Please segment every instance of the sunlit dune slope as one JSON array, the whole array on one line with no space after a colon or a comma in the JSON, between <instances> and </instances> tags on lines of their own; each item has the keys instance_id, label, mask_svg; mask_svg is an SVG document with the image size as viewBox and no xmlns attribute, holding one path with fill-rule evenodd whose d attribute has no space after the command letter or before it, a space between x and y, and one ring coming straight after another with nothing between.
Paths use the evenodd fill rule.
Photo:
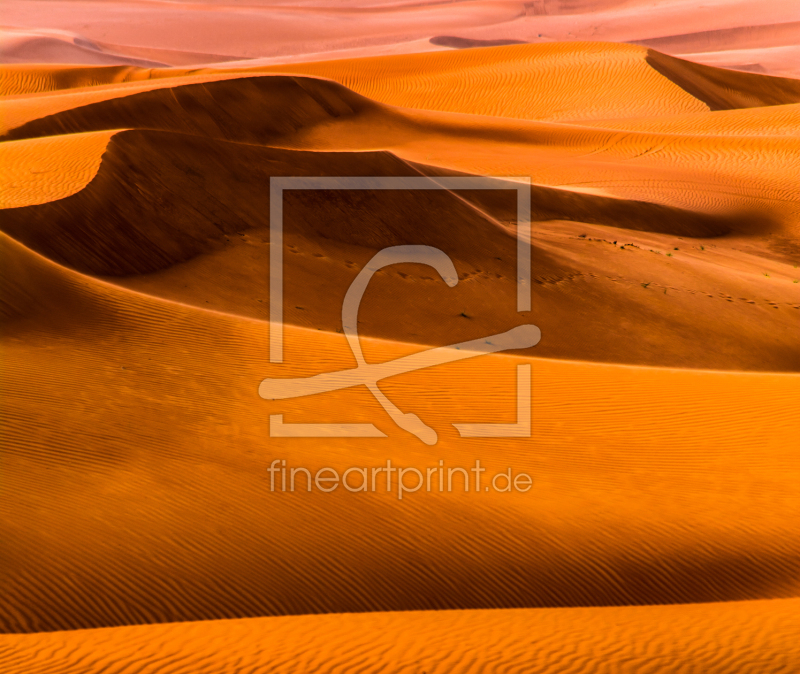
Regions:
<instances>
[{"instance_id":1,"label":"sunlit dune slope","mask_svg":"<svg viewBox=\"0 0 800 674\"><path fill-rule=\"evenodd\" d=\"M19 142L12 142L0 144L0 160L2 167L0 174L0 208L8 209L45 203L65 198L81 190L92 180L99 169L102 157L113 131L45 137Z\"/></svg>"},{"instance_id":2,"label":"sunlit dune slope","mask_svg":"<svg viewBox=\"0 0 800 674\"><path fill-rule=\"evenodd\" d=\"M451 672L455 674L497 669L544 674L577 674L588 670L600 674L637 674L643 671L690 671L698 667L708 674L764 674L766 662L771 671L791 671L800 668L800 654L792 636L800 629L800 600L781 600L707 605L615 608L421 612L268 618L131 627L34 635L0 637L0 647L7 658L0 670L5 674L42 674L56 670L64 674L123 673L134 660L140 674L154 674L168 670L220 673L234 669L242 674L266 671L289 673L350 671L369 661L371 669L398 672Z\"/></svg>"},{"instance_id":3,"label":"sunlit dune slope","mask_svg":"<svg viewBox=\"0 0 800 674\"><path fill-rule=\"evenodd\" d=\"M792 103L800 101L800 81L726 70L687 62L641 46L611 43L557 42L544 44L526 44L413 54L403 54L305 63L247 66L245 61L232 68L223 64L198 70L182 68L76 67L71 78L64 77L63 66L4 65L0 70L2 95L44 92L89 84L101 85L119 82L122 72L136 79L186 76L217 71L255 74L259 72L295 73L332 79L376 101L402 107L495 116L556 121L579 121L608 117L625 118Z\"/></svg>"},{"instance_id":4,"label":"sunlit dune slope","mask_svg":"<svg viewBox=\"0 0 800 674\"><path fill-rule=\"evenodd\" d=\"M405 159L476 174L531 176L533 183L579 190L601 190L603 194L720 215L737 222L733 230L754 233L766 231L796 233L800 215L796 164L800 170L800 139L788 134L764 137L731 134L718 136L629 131L396 108L377 103L333 82L312 78L284 76L260 76L191 84L121 95L123 84L111 98L34 120L9 132L6 137L13 139L125 127L159 129L255 144L310 150L388 150ZM664 231L689 233L693 226L654 218L654 227ZM37 97L5 101L5 105L37 103ZM776 119L784 119L783 106L772 106ZM763 119L762 108L753 112ZM59 94L46 97L58 101Z\"/></svg>"},{"instance_id":5,"label":"sunlit dune slope","mask_svg":"<svg viewBox=\"0 0 800 674\"><path fill-rule=\"evenodd\" d=\"M65 146L47 155L66 180L77 156L94 156L97 174L71 196L46 203L4 210L2 229L35 250L65 265L158 296L263 320L268 314L270 179L277 176L435 176L448 174L432 167L409 164L386 152L355 153L299 152L163 132L124 131L114 135L106 149L107 132L6 142L0 148L26 158L42 143ZM735 223L661 206L535 186L531 188L533 228L533 291L536 320L545 333L536 355L641 364L790 371L800 370L799 352L791 336L800 306L793 289L790 265L765 257L765 248L750 257L736 252L737 242L686 241L678 235L711 236L725 232ZM400 321L386 321L381 308L373 305L361 317L361 331L370 336L438 345L471 339L508 329L523 320L516 311L516 194L511 183L497 182L498 191L418 192L369 190L290 192L284 196L286 318L293 324L332 331L341 329L340 304L357 271L380 249L394 245L428 245L444 250L455 263L462 282L447 290L430 268L412 266L399 273L380 274L374 281L374 296L389 296ZM7 201L38 203L42 196L12 178ZM646 231L672 228L673 233L658 235ZM636 244L622 250L612 243ZM624 319L609 322L609 313Z\"/></svg>"},{"instance_id":6,"label":"sunlit dune slope","mask_svg":"<svg viewBox=\"0 0 800 674\"><path fill-rule=\"evenodd\" d=\"M590 121L583 124L588 126L643 132L650 132L685 135L736 136L797 136L800 132L800 104L786 104L777 106L673 115L658 116L647 118L618 120L614 119Z\"/></svg>"},{"instance_id":7,"label":"sunlit dune slope","mask_svg":"<svg viewBox=\"0 0 800 674\"><path fill-rule=\"evenodd\" d=\"M268 363L268 324L149 298L62 269L4 237L4 275L4 304L16 308L4 325L2 389L4 393L2 538L5 542L0 620L3 631L22 632L154 622L298 613L379 610L644 604L792 597L798 593L796 404L798 376L629 368L494 355L412 372L383 382L382 389L401 410L418 412L440 435L432 448L394 427L364 387L274 403L257 398L258 383L265 377L301 376L354 366L343 335L286 326L284 365ZM375 493L271 492L266 468L276 458L308 468L386 465L472 467L478 458L491 476L510 467L534 477L529 493L464 492L455 480L452 492L383 493L381 480ZM464 440L450 423L513 421L515 364L533 365L532 438ZM285 422L322 421L377 424L387 439L269 438L269 414L283 414ZM413 345L363 339L367 360L379 362L413 351Z\"/></svg>"},{"instance_id":8,"label":"sunlit dune slope","mask_svg":"<svg viewBox=\"0 0 800 674\"><path fill-rule=\"evenodd\" d=\"M176 77L187 76L190 71L177 69L169 75L170 69L141 68L127 65L94 67L70 65L17 64L14 65L4 64L0 66L0 96L16 96L101 86L153 79L159 79L158 75L163 72L165 76Z\"/></svg>"},{"instance_id":9,"label":"sunlit dune slope","mask_svg":"<svg viewBox=\"0 0 800 674\"><path fill-rule=\"evenodd\" d=\"M330 78L370 98L401 107L550 121L577 121L608 117L633 117L780 104L800 101L800 81L727 71L694 64L634 45L562 42L536 45L525 44L487 48L275 66L264 70L299 73Z\"/></svg>"},{"instance_id":10,"label":"sunlit dune slope","mask_svg":"<svg viewBox=\"0 0 800 674\"><path fill-rule=\"evenodd\" d=\"M77 86L63 90L50 90L54 80L59 81L58 68L51 77L51 70L40 66L32 69L24 67L0 67L0 73L6 74L6 84L10 92L39 87L46 88L42 93L21 93L0 98L0 128L4 134L9 130L33 120L94 103L140 92L172 87L178 84L184 84L235 79L250 73L222 72L210 70L201 73L176 69L148 69L108 67L101 72L102 76L109 76L112 83L90 84L99 72L94 68L81 69L76 66L73 78Z\"/></svg>"}]
</instances>

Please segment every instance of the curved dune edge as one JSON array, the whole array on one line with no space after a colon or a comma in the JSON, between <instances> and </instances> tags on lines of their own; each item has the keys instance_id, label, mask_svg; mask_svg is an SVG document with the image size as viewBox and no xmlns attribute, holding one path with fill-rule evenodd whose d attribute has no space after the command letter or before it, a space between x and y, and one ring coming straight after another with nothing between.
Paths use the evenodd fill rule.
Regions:
<instances>
[{"instance_id":1,"label":"curved dune edge","mask_svg":"<svg viewBox=\"0 0 800 674\"><path fill-rule=\"evenodd\" d=\"M66 198L84 189L96 175L109 142L116 130L81 134L50 136L29 140L4 142L0 144L0 209L8 209L41 204Z\"/></svg>"},{"instance_id":2,"label":"curved dune edge","mask_svg":"<svg viewBox=\"0 0 800 674\"><path fill-rule=\"evenodd\" d=\"M113 97L28 122L6 134L10 139L118 128L155 128L188 134L291 149L339 151L389 150L406 160L474 174L531 176L531 182L554 187L597 190L619 198L644 201L738 219L748 229L794 232L800 222L795 165L800 161L800 140L789 134L764 137L732 134L717 136L643 132L396 108L382 104L329 80L298 76L262 75L223 81L187 84ZM773 106L776 125L791 126L793 120L783 121L783 106ZM38 101L34 98L7 101L8 105ZM285 106L291 101L292 115L285 115ZM203 110L188 116L185 109Z\"/></svg>"},{"instance_id":3,"label":"curved dune edge","mask_svg":"<svg viewBox=\"0 0 800 674\"><path fill-rule=\"evenodd\" d=\"M48 91L38 94L5 97L0 99L0 134L5 135L9 131L31 121L100 101L104 101L141 92L172 87L179 83L197 83L236 79L249 73L223 73L211 71L200 74L193 70L181 77L175 77L170 69L137 71L133 73L124 73L121 80L101 85L86 85L72 89ZM115 73L111 79L116 79L117 67L110 67ZM78 81L86 81L86 77L77 77Z\"/></svg>"},{"instance_id":4,"label":"curved dune edge","mask_svg":"<svg viewBox=\"0 0 800 674\"><path fill-rule=\"evenodd\" d=\"M541 44L525 44L473 49L269 65L219 65L202 68L77 67L68 76L61 66L8 65L0 67L0 96L50 92L77 87L110 85L152 78L182 78L215 73L292 73L332 79L373 100L400 107L547 121L582 121L607 117L628 118L791 103L800 101L800 80L731 71L688 62L636 45L596 42L561 42Z\"/></svg>"},{"instance_id":5,"label":"curved dune edge","mask_svg":"<svg viewBox=\"0 0 800 674\"><path fill-rule=\"evenodd\" d=\"M271 178L289 176L455 176L464 174L406 162L389 152L292 150L185 134L176 132L141 130L95 131L5 142L0 145L0 157L10 169L0 175L0 190L6 210L0 229L41 254L85 273L106 276L124 276L158 271L216 248L225 236L268 225L269 191L263 188ZM677 236L713 238L729 233L738 221L659 205L536 185L531 190L531 217L533 221L567 220ZM483 192L438 193L429 199L459 213L443 222L431 222L430 227L439 230L439 246L450 239L449 224L467 236L461 250L475 244L473 222L481 222L483 249L508 252L505 244L516 223L516 202ZM431 236L420 226L409 228L403 216L387 209L380 224L357 220L348 231L340 213L334 208L328 228L319 223L314 230L297 223L307 236L373 249ZM552 270L540 259L537 274L544 274ZM40 150L47 149L47 165L40 168ZM316 217L310 212L306 218L320 220L325 206L321 204ZM281 133L266 124L262 134ZM498 187L515 185L511 181L496 180ZM219 167L239 165L239 170L223 170ZM401 208L404 195L393 195ZM380 198L379 205L392 199Z\"/></svg>"},{"instance_id":6,"label":"curved dune edge","mask_svg":"<svg viewBox=\"0 0 800 674\"><path fill-rule=\"evenodd\" d=\"M695 112L707 109L706 105L655 71L646 61L647 51L638 46L600 43L553 43L541 45L520 45L312 63L286 64L264 68L265 72L293 73L329 78L381 103L407 108L546 121L576 121L601 117L636 117L666 113Z\"/></svg>"},{"instance_id":7,"label":"curved dune edge","mask_svg":"<svg viewBox=\"0 0 800 674\"><path fill-rule=\"evenodd\" d=\"M800 370L797 348L790 336L798 307L789 264L771 258L765 248L757 258L736 253L734 240L712 238L733 228L735 221L656 205L533 186L531 192L534 233L532 296L545 339L534 352L544 357L703 368L786 371ZM322 152L289 150L203 138L196 135L137 130L118 132L109 143L98 173L82 191L50 203L4 210L1 229L37 252L81 272L109 277L122 286L204 307L263 320L269 307L265 280L269 275L269 181L276 176L412 176L449 174L428 166L412 165L387 152ZM520 322L514 299L516 201L511 192L439 192L413 195L402 192L360 193L379 221L349 201L359 193L310 193L286 196L286 321L331 332L341 328L340 304L358 269L383 246L425 244L448 251L463 281L450 291L420 269L406 269L377 280L374 292L390 295L403 321L386 321L378 307L368 303L362 330L367 335L438 346L507 330ZM621 325L608 320L609 313L638 319ZM631 245L624 250L613 244L616 239ZM576 314L584 317L578 326L569 319ZM189 106L178 91L175 100Z\"/></svg>"},{"instance_id":8,"label":"curved dune edge","mask_svg":"<svg viewBox=\"0 0 800 674\"><path fill-rule=\"evenodd\" d=\"M638 674L644 671L670 671L697 670L709 674L762 674L766 671L793 671L800 669L800 651L795 638L800 628L800 599L659 607L375 613L217 621L0 637L0 671L4 674L40 674L57 671L61 674L121 674L133 667L141 674L160 674L167 671L201 671L206 674L271 672L289 673L361 671L368 662L370 671L464 674L489 670L538 674L578 674L589 670L596 674Z\"/></svg>"},{"instance_id":9,"label":"curved dune edge","mask_svg":"<svg viewBox=\"0 0 800 674\"><path fill-rule=\"evenodd\" d=\"M262 69L266 72L296 73L330 78L380 102L402 107L546 121L576 122L606 117L627 118L800 102L800 81L748 73L738 73L692 63L634 45L611 43L560 43L530 44L323 62L278 65Z\"/></svg>"},{"instance_id":10,"label":"curved dune edge","mask_svg":"<svg viewBox=\"0 0 800 674\"><path fill-rule=\"evenodd\" d=\"M131 624L308 613L713 602L798 597L796 408L797 375L717 373L558 362L499 354L409 373L383 382L382 389L401 410L417 412L440 436L432 448L394 426L365 388L275 402L257 398L258 383L265 377L305 376L353 367L345 336L286 325L285 365L268 364L268 324L135 294L61 268L5 238L4 259L15 259L2 295L12 315L4 327L2 389L15 392L4 401L2 538L6 543L0 627L4 632L35 632ZM369 492L272 491L266 468L277 458L309 469L394 466L473 466L478 459L491 476L509 469L532 476L535 486L529 493L461 492L418 491L400 500L394 490ZM452 422L513 422L515 365L533 366L533 437L462 441ZM270 414L282 414L287 423L322 421L375 424L388 438L270 438ZM416 345L363 338L367 360L379 363L413 352Z\"/></svg>"},{"instance_id":11,"label":"curved dune edge","mask_svg":"<svg viewBox=\"0 0 800 674\"><path fill-rule=\"evenodd\" d=\"M151 79L157 79L160 73L170 77L186 76L190 71L186 70L143 68L127 65L109 66L51 65L37 64L0 64L0 96L6 97L59 92L65 93L69 90L112 85Z\"/></svg>"}]
</instances>

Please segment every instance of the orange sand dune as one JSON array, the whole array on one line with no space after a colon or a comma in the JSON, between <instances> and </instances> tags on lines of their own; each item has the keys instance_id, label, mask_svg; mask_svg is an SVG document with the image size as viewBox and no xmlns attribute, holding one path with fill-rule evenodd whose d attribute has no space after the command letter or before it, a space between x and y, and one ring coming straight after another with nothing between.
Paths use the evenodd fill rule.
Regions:
<instances>
[{"instance_id":1,"label":"orange sand dune","mask_svg":"<svg viewBox=\"0 0 800 674\"><path fill-rule=\"evenodd\" d=\"M538 45L516 45L448 52L432 53L274 66L264 70L301 73L333 79L364 95L384 103L412 108L553 121L576 121L601 117L630 117L746 107L800 102L800 81L716 70L682 61L637 46L601 43L555 43Z\"/></svg>"},{"instance_id":2,"label":"orange sand dune","mask_svg":"<svg viewBox=\"0 0 800 674\"><path fill-rule=\"evenodd\" d=\"M96 175L109 140L114 132L97 132L88 134L80 134L46 137L20 142L3 143L0 147L0 159L3 169L0 179L0 208L8 209L60 200L82 190Z\"/></svg>"},{"instance_id":3,"label":"orange sand dune","mask_svg":"<svg viewBox=\"0 0 800 674\"><path fill-rule=\"evenodd\" d=\"M169 77L186 76L189 71L176 69L145 69L128 66L99 66L95 67L68 65L15 64L0 66L0 93L3 97L4 105L12 97L71 89L82 89L86 87L106 87L105 92L111 88L106 85L154 79L158 79L159 73Z\"/></svg>"},{"instance_id":4,"label":"orange sand dune","mask_svg":"<svg viewBox=\"0 0 800 674\"><path fill-rule=\"evenodd\" d=\"M536 45L525 44L490 48L291 64L263 65L236 64L233 73L292 72L333 79L362 94L382 102L403 107L530 119L575 121L602 117L636 117L640 116L791 103L800 101L800 83L794 80L728 72L685 62L639 46L603 43L556 43ZM50 91L54 89L165 77L184 77L202 72L231 71L231 63L209 69L149 69L137 72L116 67L72 69L74 79L51 77L49 68L25 66L3 66L0 70L3 95ZM108 98L95 91L82 104Z\"/></svg>"},{"instance_id":5,"label":"orange sand dune","mask_svg":"<svg viewBox=\"0 0 800 674\"><path fill-rule=\"evenodd\" d=\"M142 674L167 671L240 672L335 672L360 669L368 662L372 671L461 673L497 670L540 674L557 671L566 674L590 671L600 674L633 674L645 671L702 671L708 674L762 674L766 671L793 671L800 668L800 654L793 636L799 630L800 600L628 608L416 612L250 619L0 637L8 661L0 669L5 674L35 674L58 671L64 674L121 673L134 660Z\"/></svg>"},{"instance_id":6,"label":"orange sand dune","mask_svg":"<svg viewBox=\"0 0 800 674\"><path fill-rule=\"evenodd\" d=\"M454 2L327 0L178 1L6 0L0 42L0 284L0 461L0 672L478 672L701 672L733 674L800 670L796 601L800 600L798 393L800 389L800 81L766 74L798 75L797 2L737 0L461 0ZM271 234L270 180L287 176L493 177L494 190L288 190L282 198L283 235ZM388 246L430 245L451 258L457 282L420 263L391 264L371 278L355 320L342 316L345 293L370 259ZM281 246L283 325L271 324L272 259ZM293 490L290 476L296 468L346 475L331 492L300 474ZM531 231L518 220L517 188L530 200ZM532 270L522 282L516 256L530 243ZM322 381L334 388L293 397L281 393ZM530 285L531 310L517 311L519 284ZM537 334L541 341L507 345L508 335ZM363 437L337 436L344 424L360 424ZM503 490L511 472L531 488ZM348 333L356 325L366 365ZM271 362L281 333L284 361ZM452 360L431 367L436 353Z\"/></svg>"},{"instance_id":7,"label":"orange sand dune","mask_svg":"<svg viewBox=\"0 0 800 674\"><path fill-rule=\"evenodd\" d=\"M4 324L3 538L6 542L0 624L5 632L27 632L156 622L314 612L675 603L796 597L798 592L796 404L798 376L634 368L496 355L413 372L382 383L384 392L402 409L418 411L440 436L432 449L392 425L364 388L276 402L256 398L256 385L264 376L299 376L351 367L353 360L343 335L287 326L285 365L271 365L267 359L268 324L139 295L60 268L4 237L3 304L11 318ZM401 499L380 489L366 494L272 491L266 468L277 457L291 466L332 467L394 465L472 466L478 458L491 476L511 466L534 477L530 493L417 491ZM462 441L449 423L510 418L515 364L533 365L534 418L531 438ZM337 440L269 438L269 413L291 420L374 422L388 437ZM416 350L413 345L364 338L367 359L377 363Z\"/></svg>"},{"instance_id":8,"label":"orange sand dune","mask_svg":"<svg viewBox=\"0 0 800 674\"><path fill-rule=\"evenodd\" d=\"M575 190L594 190L609 196L656 203L736 219L735 230L752 233L770 231L794 236L800 217L796 164L800 155L796 136L769 137L717 136L610 130L423 110L409 110L385 106L326 80L277 76L246 78L239 72L234 80L188 84L159 80L155 89L134 93L143 83L120 84L107 93L100 87L80 93L83 106L24 123L6 134L9 139L124 127L159 129L278 147L333 151L388 150L407 160L475 174L530 176L534 183ZM31 105L29 113L43 100L57 101L71 97L52 94L7 100L12 116L18 112L17 104ZM676 232L662 220L652 226L661 231ZM775 118L784 119L784 106L773 105ZM774 79L742 73L746 77L774 84ZM291 117L283 113L290 99L293 110ZM88 104L84 96L100 98L108 99ZM199 114L183 114L188 105ZM762 119L765 113L755 108L753 114Z\"/></svg>"},{"instance_id":9,"label":"orange sand dune","mask_svg":"<svg viewBox=\"0 0 800 674\"><path fill-rule=\"evenodd\" d=\"M613 129L621 129L640 132L650 132L685 135L736 136L796 136L800 127L800 104L785 104L778 106L771 106L734 110L716 111L677 115L668 115L646 118L617 120L613 119L587 121L583 125Z\"/></svg>"},{"instance_id":10,"label":"orange sand dune","mask_svg":"<svg viewBox=\"0 0 800 674\"><path fill-rule=\"evenodd\" d=\"M0 98L0 129L2 133L36 119L96 102L129 95L134 93L170 87L180 83L184 84L234 79L248 74L224 73L209 71L200 74L185 74L179 81L171 78L179 73L179 69L121 69L112 65L101 73L113 83L95 87L91 81L96 75L95 69L75 69L71 77L68 73L65 77L51 76L51 68L18 66L0 67L0 75L5 75L4 82L9 91L20 91L19 95ZM51 92L59 82L68 84L71 79L80 86L63 92ZM41 91L41 95L28 93L32 90Z\"/></svg>"},{"instance_id":11,"label":"orange sand dune","mask_svg":"<svg viewBox=\"0 0 800 674\"><path fill-rule=\"evenodd\" d=\"M426 109L538 119L562 119L566 111L574 115L579 108L581 117L604 116L630 116L706 110L706 106L654 71L645 61L647 52L644 48L625 45L566 45L529 45L483 50L342 60L309 64L237 67L235 72L253 74L265 71L291 71L334 79L363 94L389 104ZM3 66L2 94L35 93L60 89L164 77L182 77L199 72L182 69L152 69L137 71L117 67L72 69L72 78L65 77L62 69L54 69L61 77L50 75L51 68L25 66ZM620 102L621 89L608 91L595 85L609 74L603 56L609 51L610 66L640 81L641 98ZM42 108L45 115L64 110L63 101L74 101L71 107L108 99L110 91L119 96L120 87L74 93L82 97L63 99L44 98L40 106L52 100L57 109ZM564 78L575 66L581 70L587 86L573 87ZM534 87L539 95L532 97L519 91L521 83ZM146 83L142 82L135 87L125 87L121 91L136 92ZM474 96L473 84L486 91L484 96ZM226 66L201 72L230 72ZM423 69L428 73L419 87L418 75ZM553 78L561 81L562 86L552 87ZM9 109L9 101L3 101L3 108Z\"/></svg>"},{"instance_id":12,"label":"orange sand dune","mask_svg":"<svg viewBox=\"0 0 800 674\"><path fill-rule=\"evenodd\" d=\"M799 309L790 265L762 247L749 256L735 252L743 241L708 238L727 232L732 222L659 206L535 186L531 190L534 227L535 304L547 337L535 352L545 356L643 364L795 371L800 368L792 327ZM32 186L7 191L18 207L5 212L1 229L48 257L90 274L112 276L115 282L159 296L257 318L266 317L264 280L269 274L268 181L275 175L441 175L431 167L410 165L387 153L339 153L295 152L175 134L129 131L115 135L106 149L108 132L63 136L61 176L85 179L85 186L46 204L26 206ZM415 194L369 193L287 195L287 276L298 280L287 288L287 319L294 324L334 331L340 326L339 306L357 270L384 246L418 243L443 248L455 260L464 282L448 294L449 311L426 295L434 292L429 274L423 271L378 284L404 318L400 325L384 322L380 313L365 313L362 330L369 335L438 345L467 340L513 327L520 321L515 310L515 242L511 236L516 218L515 192L484 194L473 192ZM23 174L25 151L34 153L47 138L6 142L1 148L15 151ZM606 320L610 309L636 320L621 326ZM644 236L642 231L681 225L669 234ZM578 327L567 319L576 314L584 318ZM667 337L654 339L653 325ZM616 241L633 245L623 250L612 244ZM703 237L702 242L685 241L684 236ZM100 170L93 178L83 166ZM80 153L75 144L82 138L86 141ZM380 221L364 213L381 213Z\"/></svg>"}]
</instances>

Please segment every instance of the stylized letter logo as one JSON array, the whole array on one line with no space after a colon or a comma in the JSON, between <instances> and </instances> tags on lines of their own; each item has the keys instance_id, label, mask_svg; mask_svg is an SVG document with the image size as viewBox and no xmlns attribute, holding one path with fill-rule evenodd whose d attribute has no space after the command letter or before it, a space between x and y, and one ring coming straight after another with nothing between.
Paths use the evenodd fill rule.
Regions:
<instances>
[{"instance_id":1,"label":"stylized letter logo","mask_svg":"<svg viewBox=\"0 0 800 674\"><path fill-rule=\"evenodd\" d=\"M368 365L364 359L357 330L358 309L368 284L375 272L388 265L407 262L427 264L436 270L449 287L454 287L458 282L456 270L450 258L441 250L427 246L397 246L384 249L374 256L349 287L343 303L342 314L343 331L359 366L353 369L295 379L265 379L260 383L259 394L262 398L274 400L298 397L332 391L362 384L366 385L386 412L399 427L411 433L428 445L437 443L437 434L414 413L402 413L383 393L376 384L383 378L432 366L494 352L531 347L537 344L541 336L538 327L528 324L488 337L434 349L377 365ZM333 426L340 430L343 425L319 424L315 426ZM348 429L359 431L364 428Z\"/></svg>"},{"instance_id":2,"label":"stylized letter logo","mask_svg":"<svg viewBox=\"0 0 800 674\"><path fill-rule=\"evenodd\" d=\"M395 424L431 446L438 441L437 433L413 413L404 413L388 399L378 386L378 382L389 377L489 353L535 346L542 337L537 326L529 324L483 338L432 349L379 364L368 364L363 357L357 326L359 306L374 273L389 265L401 263L421 263L433 267L450 288L458 284L457 272L450 258L436 247L411 245L390 247L378 252L358 275L347 291L342 308L343 330L357 363L355 368L303 378L285 379L264 379L259 386L259 395L266 400L282 400L366 385ZM271 178L270 231L270 360L281 363L283 334L282 313L282 198L284 189L447 189L510 189L509 183L481 177L430 178L426 177L390 177L384 178ZM531 365L521 363L517 368L517 422L512 424L495 423L453 424L462 437L531 437ZM513 183L517 193L518 312L530 310L530 191L528 178L523 181ZM318 423L284 423L282 414L271 414L270 419L270 437L387 437L372 424Z\"/></svg>"}]
</instances>

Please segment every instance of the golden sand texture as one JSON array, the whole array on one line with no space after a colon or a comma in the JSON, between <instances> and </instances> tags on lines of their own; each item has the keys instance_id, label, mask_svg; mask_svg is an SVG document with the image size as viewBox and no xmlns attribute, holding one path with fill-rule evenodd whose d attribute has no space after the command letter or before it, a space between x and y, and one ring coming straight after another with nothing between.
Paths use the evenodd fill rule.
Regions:
<instances>
[{"instance_id":1,"label":"golden sand texture","mask_svg":"<svg viewBox=\"0 0 800 674\"><path fill-rule=\"evenodd\" d=\"M800 667L800 658L794 637L798 629L798 599L766 602L734 602L718 605L525 610L410 612L250 619L65 632L0 638L0 646L7 659L0 671L6 674L37 674L56 671L66 674L123 673L133 660L142 674L191 671L215 674L235 670L244 674L267 671L285 673L360 671L366 666L374 671L449 673L464 674L481 671L578 674L589 669L598 674L701 670L710 674L756 674L793 670Z\"/></svg>"},{"instance_id":2,"label":"golden sand texture","mask_svg":"<svg viewBox=\"0 0 800 674\"><path fill-rule=\"evenodd\" d=\"M701 672L733 674L797 670L798 475L800 277L800 85L796 81L687 63L644 46L578 42L512 45L319 62L224 64L199 69L40 65L3 66L0 103L0 320L2 339L0 457L0 672L234 671L537 672ZM357 274L380 249L399 245L429 245L448 253L459 279L450 289L428 266L404 262L374 274L357 320L366 361L375 364L535 322L543 337L536 347L476 357L385 378L380 389L403 412L416 414L438 434L429 446L396 425L364 386L281 400L259 397L259 381L344 371L356 365L342 327L342 300ZM309 36L287 30L271 47L277 56L303 52L317 30L328 31L318 50L395 45L388 20L403 11L436 27L447 13L480 15L487 26L464 26L463 39L494 39L483 28L508 23L507 39L538 16L568 33L567 4L581 16L587 3L477 3L330 10L323 29L318 8L285 6L286 23L307 15ZM494 190L286 192L283 196L284 363L270 363L270 233L270 180L290 176L449 177L499 174ZM277 458L293 468L461 467L452 488L402 492L379 477L376 491L283 489L267 470ZM274 7L173 6L168 16L220 24L205 50L229 55L231 27L252 16L242 53ZM461 438L453 424L515 422L517 373L532 370L530 436ZM517 186L531 199L531 287L532 311L517 312ZM385 438L272 437L271 414L289 423L372 423ZM164 45L161 25L135 48L135 57L187 59L201 30ZM510 468L533 478L530 492L485 491L491 477ZM346 23L372 25L377 42L343 42ZM639 2L603 4L626 31ZM731 46L763 49L765 30L727 36ZM673 10L658 6L640 23L653 29ZM134 26L148 5L134 3L124 8ZM62 3L52 3L53 20L73 21ZM487 472L479 489L470 470L478 460ZM706 30L703 17L686 22L686 32ZM12 1L8 11L27 17L29 9ZM111 9L97 5L99 29Z\"/></svg>"},{"instance_id":3,"label":"golden sand texture","mask_svg":"<svg viewBox=\"0 0 800 674\"><path fill-rule=\"evenodd\" d=\"M268 324L139 295L63 269L6 239L5 259L14 261L2 298L15 316L5 329L3 391L8 391L3 435L6 562L3 568L3 631L30 632L155 622L318 612L674 603L794 597L797 593L795 404L798 375L631 368L497 355L419 371L384 382L384 391L401 409L418 411L441 435L433 450L392 425L366 390L357 389L279 402L254 400L254 383L268 376L299 376L348 368L353 360L343 335L287 326L286 366L267 363ZM273 491L266 469L275 457L295 466L344 468L385 464L473 466L477 458L493 474L511 466L534 477L535 493L418 492L399 499L393 490L365 494ZM512 420L514 365L525 362L533 366L533 437L464 442L449 424L454 421ZM269 438L269 414L282 413L287 420L374 422L390 437L332 441ZM414 345L364 338L367 359L378 363L416 350Z\"/></svg>"},{"instance_id":4,"label":"golden sand texture","mask_svg":"<svg viewBox=\"0 0 800 674\"><path fill-rule=\"evenodd\" d=\"M88 184L98 171L103 153L113 132L106 131L94 133L47 137L0 144L0 163L4 167L0 173L0 208L8 209L45 203L65 198L81 190Z\"/></svg>"},{"instance_id":5,"label":"golden sand texture","mask_svg":"<svg viewBox=\"0 0 800 674\"><path fill-rule=\"evenodd\" d=\"M749 237L719 240L732 224L727 220L655 205L536 186L531 192L535 230L533 296L546 337L534 353L553 357L655 365L794 371L799 368L792 327L800 307L793 283L794 268ZM386 152L299 152L163 132L122 131L112 137L97 175L80 191L65 199L5 211L2 229L29 247L66 265L157 296L263 320L269 316L267 291L269 232L263 214L269 211L269 192L263 188L272 177L299 175L439 175L437 168L409 164ZM375 292L391 295L403 321L386 321L379 304L366 303L363 330L369 336L440 345L501 331L517 325L513 227L516 205L513 191L492 195L469 192L410 195L400 192L364 193L360 215L346 195L333 193L287 196L286 315L290 323L331 331L340 329L340 304L358 269L382 247L417 242L449 250L463 281L450 290L424 271L412 268L376 279ZM89 146L107 132L53 138L85 139ZM364 207L385 213L379 222L363 212ZM416 213L416 231L408 232L408 212ZM608 323L610 308L626 319ZM584 318L577 326L568 318L576 313ZM42 140L10 141L8 147ZM463 240L454 242L451 231L459 231ZM742 244L755 247L747 254Z\"/></svg>"}]
</instances>

